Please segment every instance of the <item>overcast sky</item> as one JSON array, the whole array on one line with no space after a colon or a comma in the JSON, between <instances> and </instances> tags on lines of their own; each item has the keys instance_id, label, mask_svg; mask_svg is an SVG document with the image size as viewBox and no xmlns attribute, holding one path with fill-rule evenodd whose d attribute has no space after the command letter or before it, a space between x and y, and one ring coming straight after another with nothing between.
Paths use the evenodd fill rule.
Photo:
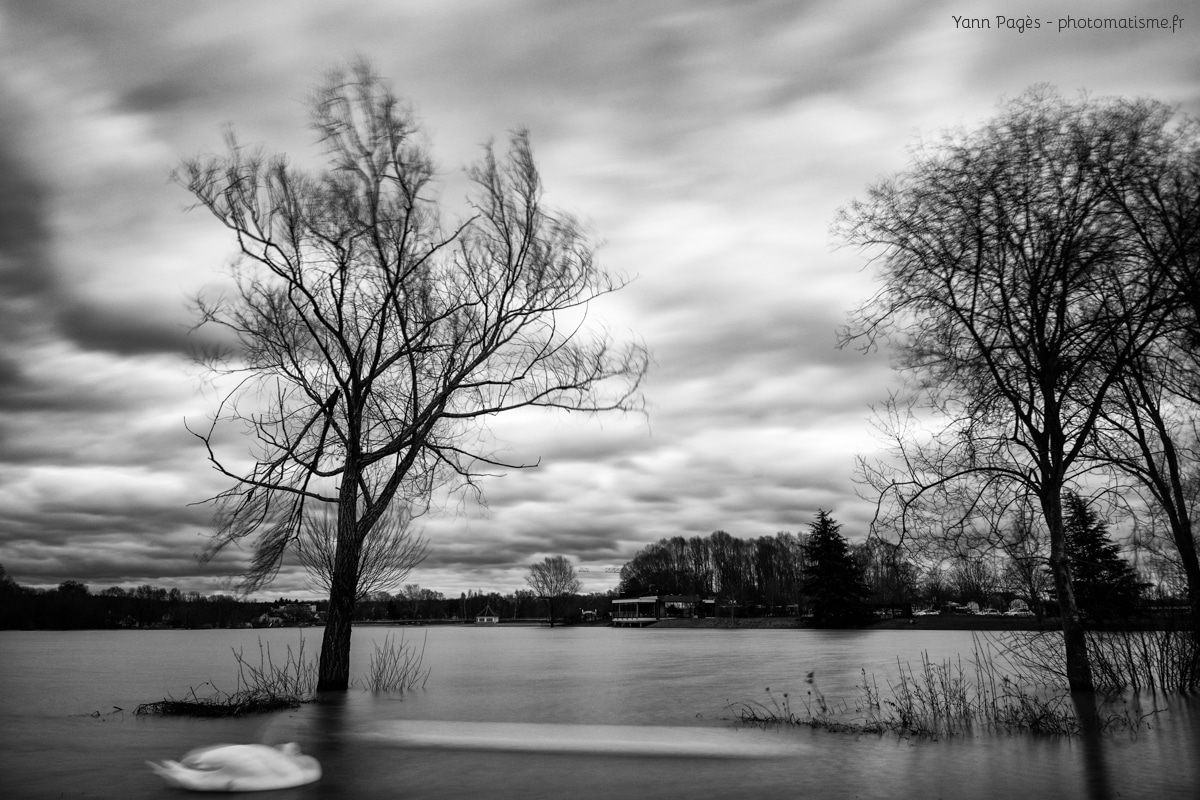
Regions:
<instances>
[{"instance_id":1,"label":"overcast sky","mask_svg":"<svg viewBox=\"0 0 1200 800\"><path fill-rule=\"evenodd\" d=\"M615 587L617 569L643 546L666 536L704 536L719 529L744 538L805 529L819 508L831 510L852 540L865 534L872 506L855 496L854 457L875 449L868 416L895 381L886 358L835 349L836 329L873 288L861 254L836 247L829 230L836 211L872 182L903 168L912 142L987 119L999 100L1042 82L1068 94L1149 96L1200 115L1200 10L1189 0L989 2L870 0L728 2L432 0L213 2L3 0L0 4L0 562L20 584L49 587L71 578L98 589L146 583L212 593L246 564L246 551L231 550L201 566L211 507L198 503L226 486L184 424L203 424L216 405L188 358L189 296L219 280L235 244L168 176L181 157L220 150L222 125L233 124L242 139L308 159L316 156L303 99L327 67L364 54L415 107L435 152L447 202L462 198L462 171L488 139L528 126L551 203L583 217L595 233L604 265L635 280L595 309L617 339L642 339L654 354L645 417L527 414L492 425L498 451L541 466L486 481L487 510L453 503L421 521L432 553L408 580L447 593L521 589L530 562L561 553L583 570L585 592ZM1057 31L1058 18L1069 15L1184 17L1179 30ZM303 594L304 575L287 566L263 596ZM997 28L996 14L1037 14L1038 29ZM953 16L987 18L992 29L964 29Z\"/></svg>"}]
</instances>

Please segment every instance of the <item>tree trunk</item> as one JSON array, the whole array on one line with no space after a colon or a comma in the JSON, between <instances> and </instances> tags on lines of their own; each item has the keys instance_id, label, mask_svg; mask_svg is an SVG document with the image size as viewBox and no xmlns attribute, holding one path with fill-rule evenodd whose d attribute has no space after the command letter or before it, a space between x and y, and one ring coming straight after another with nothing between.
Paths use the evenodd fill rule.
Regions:
<instances>
[{"instance_id":1,"label":"tree trunk","mask_svg":"<svg viewBox=\"0 0 1200 800\"><path fill-rule=\"evenodd\" d=\"M1066 669L1068 685L1071 692L1094 692L1094 684L1088 656L1085 630L1075 600L1071 579L1069 560L1066 553L1066 534L1063 521L1061 495L1057 492L1048 492L1041 498L1051 541L1050 567L1059 604L1059 613L1064 641Z\"/></svg>"},{"instance_id":2,"label":"tree trunk","mask_svg":"<svg viewBox=\"0 0 1200 800\"><path fill-rule=\"evenodd\" d=\"M317 691L346 691L349 687L350 656L352 625L358 590L358 567L361 545L358 532L357 499L353 481L348 476L343 478L338 507L337 549L334 562L334 573L331 577L329 606L319 663Z\"/></svg>"},{"instance_id":3,"label":"tree trunk","mask_svg":"<svg viewBox=\"0 0 1200 800\"><path fill-rule=\"evenodd\" d=\"M340 594L336 590L331 591L328 615L324 631L320 655L317 691L346 691L349 686L349 661L354 603L354 597L334 596Z\"/></svg>"}]
</instances>

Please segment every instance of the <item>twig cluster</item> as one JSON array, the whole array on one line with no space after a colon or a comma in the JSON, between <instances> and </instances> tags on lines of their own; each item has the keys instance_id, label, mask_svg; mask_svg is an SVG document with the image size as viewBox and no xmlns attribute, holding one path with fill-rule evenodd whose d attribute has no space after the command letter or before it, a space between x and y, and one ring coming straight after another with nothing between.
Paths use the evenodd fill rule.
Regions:
<instances>
[{"instance_id":1,"label":"twig cluster","mask_svg":"<svg viewBox=\"0 0 1200 800\"><path fill-rule=\"evenodd\" d=\"M1190 630L1091 631L1087 633L1088 654L1097 691L1111 693L1127 691L1176 692L1190 692L1200 689L1200 643ZM1065 672L1061 638L1041 632L1014 632L1005 637L1004 646L1011 660L1028 670L1043 673L1049 680L1061 680Z\"/></svg>"},{"instance_id":2,"label":"twig cluster","mask_svg":"<svg viewBox=\"0 0 1200 800\"><path fill-rule=\"evenodd\" d=\"M431 668L423 667L423 659L427 637L427 632L419 652L412 643L406 643L402 634L398 643L389 633L382 645L378 642L374 642L374 651L368 663L368 670L360 682L363 687L375 692L394 692L401 693L419 688L424 688L429 676Z\"/></svg>"}]
</instances>

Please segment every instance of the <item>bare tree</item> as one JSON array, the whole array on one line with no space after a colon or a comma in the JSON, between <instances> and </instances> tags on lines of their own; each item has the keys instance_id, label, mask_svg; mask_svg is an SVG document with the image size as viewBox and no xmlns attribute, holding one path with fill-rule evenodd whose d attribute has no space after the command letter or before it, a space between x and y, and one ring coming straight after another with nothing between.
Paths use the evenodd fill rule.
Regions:
<instances>
[{"instance_id":1,"label":"bare tree","mask_svg":"<svg viewBox=\"0 0 1200 800\"><path fill-rule=\"evenodd\" d=\"M365 539L360 552L357 583L358 593L357 602L376 594L394 591L427 556L429 547L425 537L412 529L413 515L406 507L391 506L377 523L371 535ZM327 506L306 514L295 547L297 557L309 572L311 588L329 594L332 589L337 560L337 515Z\"/></svg>"},{"instance_id":2,"label":"bare tree","mask_svg":"<svg viewBox=\"0 0 1200 800\"><path fill-rule=\"evenodd\" d=\"M255 556L243 586L250 590L270 581L314 503L337 509L336 547L330 580L330 602L320 659L318 688L343 690L348 687L351 626L365 544L397 498L414 503L445 482L478 490L477 479L492 468L531 466L501 463L491 455L484 420L496 414L529 406L595 411L636 408L647 358L642 346L618 347L586 323L589 305L624 284L595 263L592 245L575 219L546 207L528 135L516 132L503 156L488 146L481 161L467 172L473 186L468 217L445 228L431 188L435 170L412 113L364 61L330 72L311 99L312 125L327 153L327 170L309 173L229 138L226 155L185 160L175 177L234 235L242 256L233 266L234 289L225 296L199 302L201 323L224 327L236 343L231 353L211 354L204 363L234 383L206 431L198 431L213 465L234 484L216 498L216 528L208 554L250 537ZM221 448L227 426L253 434L251 465Z\"/></svg>"},{"instance_id":3,"label":"bare tree","mask_svg":"<svg viewBox=\"0 0 1200 800\"><path fill-rule=\"evenodd\" d=\"M876 537L869 537L864 542L850 547L861 569L863 581L871 591L868 601L877 605L898 606L910 603L915 598L918 577L915 565L906 559L901 546Z\"/></svg>"},{"instance_id":4,"label":"bare tree","mask_svg":"<svg viewBox=\"0 0 1200 800\"><path fill-rule=\"evenodd\" d=\"M1159 275L1147 269L1143 253L1131 243L1128 222L1106 195L1099 165L1113 154L1129 151L1135 132L1117 107L1086 102L1068 103L1043 88L1007 104L998 117L974 133L952 134L936 145L919 150L905 174L872 187L867 198L846 208L840 220L842 239L877 253L883 289L858 311L841 341L869 346L888 338L898 350L901 367L916 378L914 389L929 404L935 428L924 441L899 435L895 462L869 476L897 513L892 521L904 535L912 511L933 501L969 517L977 511L978 499L1006 493L1037 499L1050 537L1049 562L1060 604L1068 682L1073 690L1092 690L1093 684L1082 621L1074 601L1064 530L1063 495L1072 481L1092 467L1087 451L1103 406L1124 368L1157 336L1163 324Z\"/></svg>"},{"instance_id":5,"label":"bare tree","mask_svg":"<svg viewBox=\"0 0 1200 800\"><path fill-rule=\"evenodd\" d=\"M1097 457L1133 481L1132 492L1138 499L1131 501L1145 508L1144 517L1154 516L1165 524L1174 560L1185 577L1185 592L1188 598L1193 635L1200 640L1200 566L1194 529L1197 508L1195 487L1189 477L1200 464L1194 429L1198 406L1182 392L1193 393L1191 371L1184 366L1191 356L1187 350L1169 346L1156 348L1158 352L1138 359L1122 377L1111 401L1104 406L1103 424L1095 436Z\"/></svg>"},{"instance_id":6,"label":"bare tree","mask_svg":"<svg viewBox=\"0 0 1200 800\"><path fill-rule=\"evenodd\" d=\"M581 584L572 565L562 556L547 557L541 562L530 565L530 571L525 580L534 593L547 601L550 626L554 627L554 609L557 601L578 594L581 589Z\"/></svg>"},{"instance_id":7,"label":"bare tree","mask_svg":"<svg viewBox=\"0 0 1200 800\"><path fill-rule=\"evenodd\" d=\"M421 587L416 584L407 584L403 588L395 599L402 599L408 604L410 616L414 619L425 619L431 616L432 604L446 600L442 593Z\"/></svg>"},{"instance_id":8,"label":"bare tree","mask_svg":"<svg viewBox=\"0 0 1200 800\"><path fill-rule=\"evenodd\" d=\"M925 600L934 605L941 603L948 591L948 578L945 565L940 561L935 561L925 566L922 570L919 578L918 591Z\"/></svg>"},{"instance_id":9,"label":"bare tree","mask_svg":"<svg viewBox=\"0 0 1200 800\"><path fill-rule=\"evenodd\" d=\"M1186 578L1193 636L1200 640L1200 565L1194 529L1196 495L1188 477L1200 464L1195 425L1200 412L1200 363L1196 346L1200 341L1200 120L1179 116L1172 108L1147 100L1124 105L1126 124L1137 132L1137 144L1104 161L1103 178L1110 198L1125 217L1130 234L1152 270L1162 277L1174 326L1128 366L1104 410L1103 425L1096 438L1099 458L1135 481L1148 506L1166 522L1176 561Z\"/></svg>"},{"instance_id":10,"label":"bare tree","mask_svg":"<svg viewBox=\"0 0 1200 800\"><path fill-rule=\"evenodd\" d=\"M1044 598L1051 587L1047 572L1049 544L1045 528L1031 504L1023 503L1015 508L1009 516L1007 525L1001 530L1000 546L1007 558L1005 573L1010 587L1018 589L1040 620L1044 613Z\"/></svg>"},{"instance_id":11,"label":"bare tree","mask_svg":"<svg viewBox=\"0 0 1200 800\"><path fill-rule=\"evenodd\" d=\"M974 602L985 608L1002 585L1002 575L996 564L994 555L979 553L965 553L956 556L951 561L948 580L961 601Z\"/></svg>"}]
</instances>

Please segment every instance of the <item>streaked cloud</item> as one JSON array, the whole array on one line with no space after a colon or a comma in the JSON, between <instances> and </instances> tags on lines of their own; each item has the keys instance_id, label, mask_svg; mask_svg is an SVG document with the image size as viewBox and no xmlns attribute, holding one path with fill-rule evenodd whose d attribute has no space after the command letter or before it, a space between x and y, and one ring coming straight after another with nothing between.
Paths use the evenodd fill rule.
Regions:
<instances>
[{"instance_id":1,"label":"streaked cloud","mask_svg":"<svg viewBox=\"0 0 1200 800\"><path fill-rule=\"evenodd\" d=\"M485 482L486 509L470 495L450 497L420 522L433 545L429 559L409 580L445 592L521 588L528 563L560 553L582 566L588 591L616 585L605 572L662 536L703 536L718 528L743 537L803 530L818 508L832 509L852 537L864 533L872 508L854 495L854 457L877 446L866 420L894 380L885 357L835 349L835 330L873 288L859 254L835 248L829 229L837 210L880 176L904 167L910 143L988 117L998 99L1044 81L1072 93L1147 95L1200 112L1196 27L1180 32L956 31L951 14L995 17L995 4L877 0L854 2L353 2L335 5L313 0L91 3L13 1L0 5L0 562L18 582L44 586L75 578L97 587L146 583L215 592L247 561L242 550L199 565L210 508L196 504L225 487L183 422L203 426L215 403L189 362L189 298L220 281L233 244L168 178L180 157L220 148L221 125L232 122L242 137L315 163L303 100L323 68L361 53L374 59L424 121L452 206L467 190L461 170L489 139L529 126L551 202L583 218L602 242L600 258L632 283L595 309L615 335L642 337L654 352L645 416L514 415L490 425L499 454L536 467ZM1039 5L1038 15L1188 15L1184 0L1080 2ZM303 592L303 576L289 564L269 594Z\"/></svg>"}]
</instances>

